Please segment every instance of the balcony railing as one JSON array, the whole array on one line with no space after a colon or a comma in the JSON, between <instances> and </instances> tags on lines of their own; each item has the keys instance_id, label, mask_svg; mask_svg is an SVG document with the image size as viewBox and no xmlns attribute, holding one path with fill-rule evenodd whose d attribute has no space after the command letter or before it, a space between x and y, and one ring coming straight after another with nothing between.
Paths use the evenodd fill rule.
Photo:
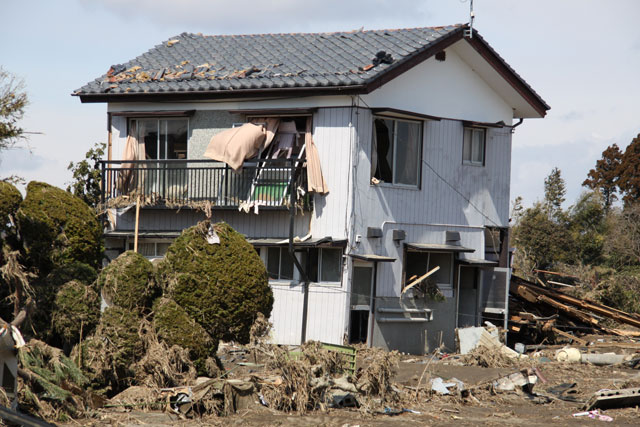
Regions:
<instances>
[{"instance_id":1,"label":"balcony railing","mask_svg":"<svg viewBox=\"0 0 640 427\"><path fill-rule=\"evenodd\" d=\"M310 198L306 196L307 180L306 170L301 159L265 159L245 162L237 173L226 164L209 160L167 160L101 161L102 187L102 204L107 207L122 206L135 202L139 195L145 205L163 205L167 207L178 207L201 206L206 203L216 207L234 208L255 206L277 208L287 208L291 206L291 193L294 193L294 204L305 209L310 209Z\"/></svg>"}]
</instances>

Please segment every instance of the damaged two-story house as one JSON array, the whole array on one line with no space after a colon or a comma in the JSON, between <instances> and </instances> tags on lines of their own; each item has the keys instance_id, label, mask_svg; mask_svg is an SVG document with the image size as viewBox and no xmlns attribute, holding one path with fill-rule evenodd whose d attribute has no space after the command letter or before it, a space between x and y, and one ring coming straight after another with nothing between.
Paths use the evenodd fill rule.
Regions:
<instances>
[{"instance_id":1,"label":"damaged two-story house","mask_svg":"<svg viewBox=\"0 0 640 427\"><path fill-rule=\"evenodd\" d=\"M107 102L108 156L102 163L103 202L108 208L104 235L107 254L112 258L138 243L138 251L149 257L161 257L175 236L209 215L214 221L225 221L248 238L266 264L275 301L271 317L274 343L295 344L312 339L332 343L354 342L419 354L442 344L453 349L455 327L504 321L509 273L508 232L512 133L524 118L543 118L550 106L467 24L442 27L307 34L276 34L217 36L182 33L124 64L111 66L107 73L73 93L83 102Z\"/></svg>"}]
</instances>

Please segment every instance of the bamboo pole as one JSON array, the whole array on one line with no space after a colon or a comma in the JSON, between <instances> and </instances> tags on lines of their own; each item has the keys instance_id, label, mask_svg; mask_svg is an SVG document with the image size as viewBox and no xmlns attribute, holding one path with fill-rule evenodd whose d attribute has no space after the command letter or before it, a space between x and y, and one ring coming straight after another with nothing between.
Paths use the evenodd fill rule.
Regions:
<instances>
[{"instance_id":1,"label":"bamboo pole","mask_svg":"<svg viewBox=\"0 0 640 427\"><path fill-rule=\"evenodd\" d=\"M135 221L134 242L134 252L138 252L138 245L139 225L140 203L140 196L138 193L136 201L136 212Z\"/></svg>"}]
</instances>

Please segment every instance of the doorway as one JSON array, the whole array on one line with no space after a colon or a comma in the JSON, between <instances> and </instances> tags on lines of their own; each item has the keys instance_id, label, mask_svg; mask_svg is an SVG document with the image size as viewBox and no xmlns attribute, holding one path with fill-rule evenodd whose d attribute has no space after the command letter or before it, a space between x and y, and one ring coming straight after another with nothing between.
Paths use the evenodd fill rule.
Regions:
<instances>
[{"instance_id":1,"label":"doorway","mask_svg":"<svg viewBox=\"0 0 640 427\"><path fill-rule=\"evenodd\" d=\"M352 273L352 283L350 303L350 312L349 343L352 344L370 342L370 334L373 317L372 309L373 305L373 301L374 271L373 264L367 263L354 262Z\"/></svg>"},{"instance_id":2,"label":"doorway","mask_svg":"<svg viewBox=\"0 0 640 427\"><path fill-rule=\"evenodd\" d=\"M472 326L477 326L478 320L478 268L461 265L459 272L458 312L457 315L457 327L462 328Z\"/></svg>"}]
</instances>

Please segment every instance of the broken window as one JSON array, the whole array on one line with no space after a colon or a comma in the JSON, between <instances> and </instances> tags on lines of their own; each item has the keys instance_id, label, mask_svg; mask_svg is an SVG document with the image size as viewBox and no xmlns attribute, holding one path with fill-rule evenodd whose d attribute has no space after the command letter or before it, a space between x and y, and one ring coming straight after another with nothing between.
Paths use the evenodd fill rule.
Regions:
<instances>
[{"instance_id":1,"label":"broken window","mask_svg":"<svg viewBox=\"0 0 640 427\"><path fill-rule=\"evenodd\" d=\"M422 138L421 132L422 122L376 117L373 124L373 135L371 171L373 178L378 181L399 185L419 186L420 174Z\"/></svg>"},{"instance_id":2,"label":"broken window","mask_svg":"<svg viewBox=\"0 0 640 427\"><path fill-rule=\"evenodd\" d=\"M405 272L406 282L403 286L415 279L423 275L436 267L441 268L430 276L430 277L440 290L445 297L453 297L453 253L447 252L422 252L408 251L405 264Z\"/></svg>"},{"instance_id":3,"label":"broken window","mask_svg":"<svg viewBox=\"0 0 640 427\"><path fill-rule=\"evenodd\" d=\"M486 129L482 128L477 128L465 127L464 130L463 153L463 164L470 164L480 166L484 166L485 156Z\"/></svg>"},{"instance_id":4,"label":"broken window","mask_svg":"<svg viewBox=\"0 0 640 427\"><path fill-rule=\"evenodd\" d=\"M267 269L270 279L277 280L293 280L294 267L293 262L287 248L273 247L269 247L267 250Z\"/></svg>"}]
</instances>

